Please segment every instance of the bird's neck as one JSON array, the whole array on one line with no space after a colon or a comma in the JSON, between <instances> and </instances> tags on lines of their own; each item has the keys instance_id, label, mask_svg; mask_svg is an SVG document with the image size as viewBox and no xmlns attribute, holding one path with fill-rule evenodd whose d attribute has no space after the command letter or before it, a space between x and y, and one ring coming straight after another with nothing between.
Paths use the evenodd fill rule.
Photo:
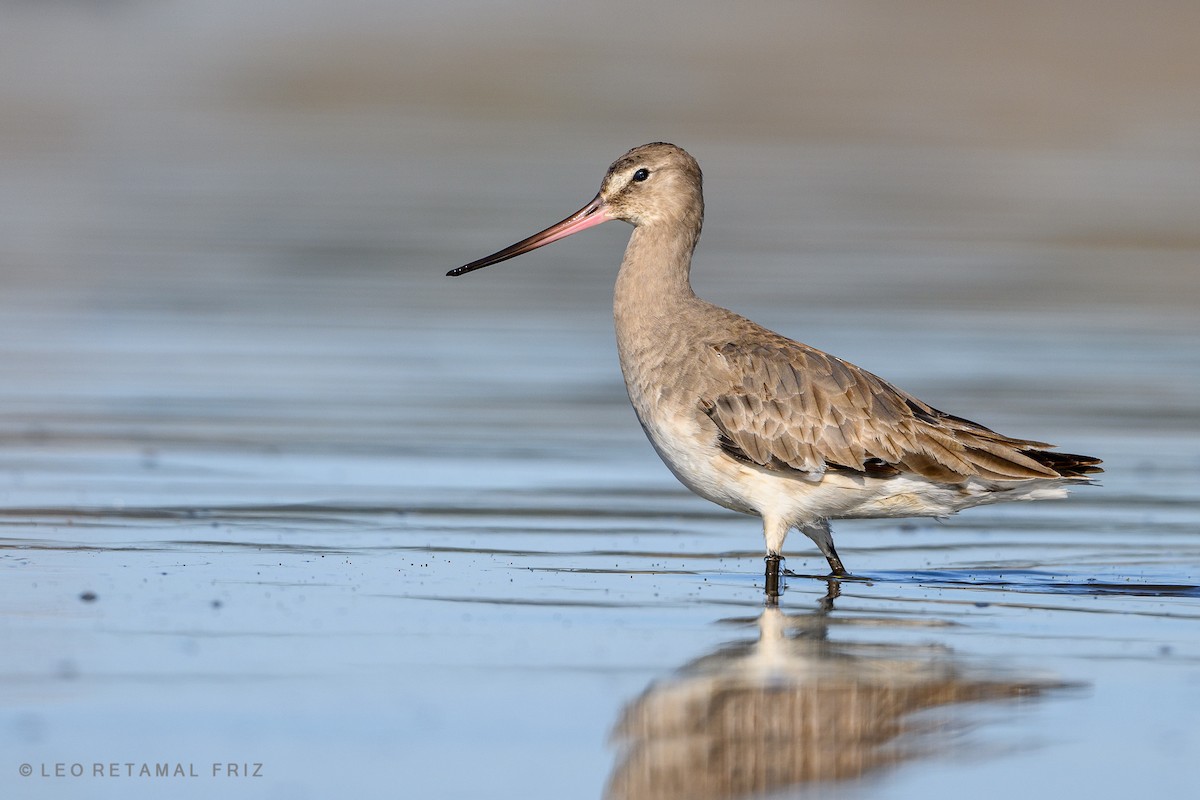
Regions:
<instances>
[{"instance_id":1,"label":"bird's neck","mask_svg":"<svg viewBox=\"0 0 1200 800\"><path fill-rule=\"evenodd\" d=\"M696 299L689 280L691 260L699 235L699 229L683 231L662 229L655 226L639 226L634 230L626 250L617 279L614 297L614 312L620 328L622 321L637 318L645 320L671 314L680 306Z\"/></svg>"}]
</instances>

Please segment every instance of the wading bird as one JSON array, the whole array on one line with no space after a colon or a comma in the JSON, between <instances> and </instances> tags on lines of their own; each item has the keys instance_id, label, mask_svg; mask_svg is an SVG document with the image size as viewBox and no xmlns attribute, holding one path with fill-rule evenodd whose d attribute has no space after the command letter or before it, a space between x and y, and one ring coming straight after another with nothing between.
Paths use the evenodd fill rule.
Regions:
<instances>
[{"instance_id":1,"label":"wading bird","mask_svg":"<svg viewBox=\"0 0 1200 800\"><path fill-rule=\"evenodd\" d=\"M831 538L830 519L894 517L943 517L972 506L1000 501L1056 498L1100 469L1096 458L1051 451L1052 444L1004 436L974 422L942 412L859 367L764 328L739 315L696 297L689 282L690 264L703 221L702 175L695 158L671 143L652 143L632 149L611 165L595 198L568 218L516 244L449 272L452 277L501 262L609 220L624 220L634 226L615 284L614 313L620 363L631 403L653 447L675 476L692 491L721 506L763 518L768 593L776 593L784 539L793 527L810 537L825 557L834 576L848 575Z\"/></svg>"}]
</instances>

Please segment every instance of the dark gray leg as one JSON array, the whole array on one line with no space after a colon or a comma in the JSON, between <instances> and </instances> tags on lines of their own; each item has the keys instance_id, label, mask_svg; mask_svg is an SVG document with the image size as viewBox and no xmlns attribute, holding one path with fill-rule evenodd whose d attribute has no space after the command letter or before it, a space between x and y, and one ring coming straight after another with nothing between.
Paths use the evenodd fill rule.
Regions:
<instances>
[{"instance_id":1,"label":"dark gray leg","mask_svg":"<svg viewBox=\"0 0 1200 800\"><path fill-rule=\"evenodd\" d=\"M781 556L774 554L768 554L765 559L766 567L765 577L766 593L769 601L779 597L780 591L780 567L783 560Z\"/></svg>"},{"instance_id":2,"label":"dark gray leg","mask_svg":"<svg viewBox=\"0 0 1200 800\"><path fill-rule=\"evenodd\" d=\"M849 574L843 565L831 541L828 550L824 554L831 569L831 577L844 577Z\"/></svg>"},{"instance_id":3,"label":"dark gray leg","mask_svg":"<svg viewBox=\"0 0 1200 800\"><path fill-rule=\"evenodd\" d=\"M823 520L818 522L799 525L799 529L815 543L826 558L831 570L831 575L837 577L843 577L849 574L843 565L834 545L832 535L828 521Z\"/></svg>"}]
</instances>

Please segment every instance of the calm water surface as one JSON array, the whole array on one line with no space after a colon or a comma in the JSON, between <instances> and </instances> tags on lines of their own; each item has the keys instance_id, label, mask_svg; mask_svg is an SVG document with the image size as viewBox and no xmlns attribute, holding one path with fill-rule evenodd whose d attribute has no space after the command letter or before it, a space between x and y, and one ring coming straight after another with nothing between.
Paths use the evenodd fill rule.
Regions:
<instances>
[{"instance_id":1,"label":"calm water surface","mask_svg":"<svg viewBox=\"0 0 1200 800\"><path fill-rule=\"evenodd\" d=\"M1107 473L1066 502L979 508L948 521L855 521L834 526L843 559L860 580L827 583L822 558L794 534L779 606L764 603L759 523L691 497L655 458L623 396L607 308L627 229L612 225L456 282L443 273L559 219L591 196L607 162L644 139L636 120L519 122L478 110L280 107L233 93L80 110L72 135L46 136L9 122L1 200L6 286L0 300L0 797L291 797L568 798L1195 796L1200 790L1200 344L1195 149L1056 147L741 138L713 125L680 139L706 166L709 220L693 276L700 293L883 375L935 405L1006 431L1103 457ZM182 765L188 778L121 777L144 764ZM93 764L116 764L117 777L92 777Z\"/></svg>"}]
</instances>

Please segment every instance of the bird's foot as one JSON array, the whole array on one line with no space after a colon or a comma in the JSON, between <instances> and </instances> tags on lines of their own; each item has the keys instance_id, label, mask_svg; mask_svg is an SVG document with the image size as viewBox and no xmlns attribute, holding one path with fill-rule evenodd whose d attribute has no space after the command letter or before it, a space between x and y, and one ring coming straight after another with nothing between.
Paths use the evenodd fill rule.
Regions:
<instances>
[{"instance_id":1,"label":"bird's foot","mask_svg":"<svg viewBox=\"0 0 1200 800\"><path fill-rule=\"evenodd\" d=\"M782 575L789 578L798 578L814 580L819 580L834 583L839 581L858 582L870 582L870 578L853 575L847 571L843 570L839 572L832 571L827 574L796 572L784 568Z\"/></svg>"},{"instance_id":2,"label":"bird's foot","mask_svg":"<svg viewBox=\"0 0 1200 800\"><path fill-rule=\"evenodd\" d=\"M832 582L838 582L842 581L851 582L870 583L872 579L868 577L856 575L844 571L841 573L831 573L823 577L823 579Z\"/></svg>"}]
</instances>

